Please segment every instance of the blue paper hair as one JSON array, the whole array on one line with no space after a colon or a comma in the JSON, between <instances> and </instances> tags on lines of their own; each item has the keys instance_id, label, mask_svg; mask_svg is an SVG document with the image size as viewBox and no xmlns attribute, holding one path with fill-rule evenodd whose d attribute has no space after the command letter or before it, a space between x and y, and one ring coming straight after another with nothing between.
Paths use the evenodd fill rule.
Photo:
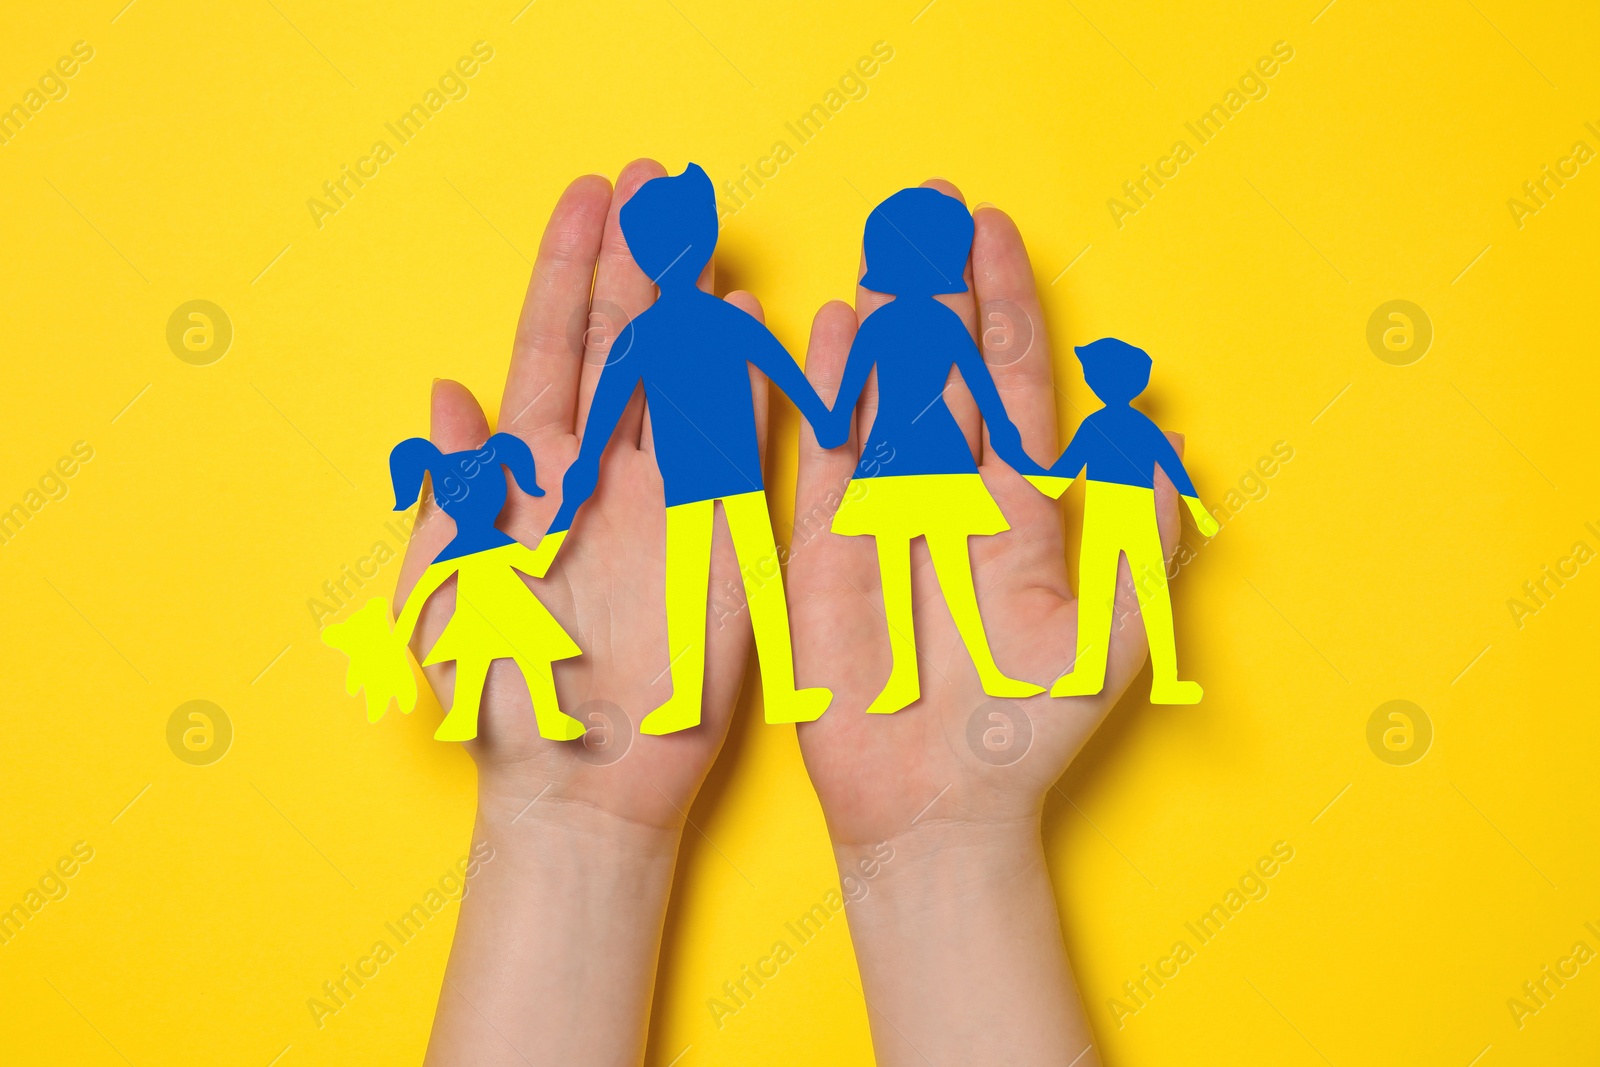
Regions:
<instances>
[{"instance_id":1,"label":"blue paper hair","mask_svg":"<svg viewBox=\"0 0 1600 1067\"><path fill-rule=\"evenodd\" d=\"M867 217L863 242L868 271L859 284L874 291L898 295L929 295L967 292L963 274L974 236L973 218L961 202L932 188L919 187L901 190L880 203Z\"/></svg>"},{"instance_id":2,"label":"blue paper hair","mask_svg":"<svg viewBox=\"0 0 1600 1067\"><path fill-rule=\"evenodd\" d=\"M505 502L508 489L500 467L508 469L522 490L532 496L545 495L537 481L535 460L526 442L510 433L496 433L479 449L444 454L431 442L423 438L409 438L393 448L390 458L391 477L396 496L395 510L405 510L417 501L424 472L433 476L435 503L457 523L457 536L437 558L447 559L511 543L513 539L497 529L494 524Z\"/></svg>"}]
</instances>

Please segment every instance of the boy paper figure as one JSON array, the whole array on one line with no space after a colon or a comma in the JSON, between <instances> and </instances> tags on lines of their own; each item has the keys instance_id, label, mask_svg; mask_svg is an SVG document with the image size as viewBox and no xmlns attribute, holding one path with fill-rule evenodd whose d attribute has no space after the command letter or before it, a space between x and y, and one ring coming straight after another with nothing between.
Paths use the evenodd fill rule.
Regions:
<instances>
[{"instance_id":1,"label":"boy paper figure","mask_svg":"<svg viewBox=\"0 0 1600 1067\"><path fill-rule=\"evenodd\" d=\"M1050 691L1053 696L1097 695L1103 687L1120 555L1127 556L1146 630L1154 676L1150 701L1160 704L1195 704L1203 697L1200 684L1177 678L1174 629L1164 558L1157 526L1154 499L1154 469L1159 466L1180 492L1202 534L1215 535L1219 526L1205 508L1178 456L1156 424L1129 404L1148 384L1152 362L1147 353L1118 339L1104 338L1076 349L1088 384L1105 406L1085 419L1051 472L1051 479L1034 482L1057 498L1081 471L1086 471L1086 492L1080 555L1077 644L1074 668L1055 682Z\"/></svg>"},{"instance_id":2,"label":"boy paper figure","mask_svg":"<svg viewBox=\"0 0 1600 1067\"><path fill-rule=\"evenodd\" d=\"M391 632L386 598L375 598L349 619L324 629L323 641L351 656L346 691L366 687L369 721L381 717L393 696L406 713L414 709L416 692L406 649L426 600L452 575L457 577L455 610L448 624L423 661L425 666L454 659L456 668L453 704L434 736L439 740L458 741L476 738L480 702L490 662L501 658L514 660L526 679L540 734L547 739L572 740L586 732L582 723L559 710L551 663L580 654L580 650L517 574L534 572L533 552L493 526L508 496L503 465L529 495L544 495L536 480L534 459L526 443L513 435L497 432L482 449L443 454L429 441L414 437L394 447L390 461L398 511L416 502L424 472L432 474L436 502L457 523L456 537L438 554L409 596Z\"/></svg>"},{"instance_id":3,"label":"boy paper figure","mask_svg":"<svg viewBox=\"0 0 1600 1067\"><path fill-rule=\"evenodd\" d=\"M666 504L666 601L672 697L640 722L642 734L665 734L697 725L701 716L710 566L715 504L720 500L741 566L761 671L767 723L814 721L828 706L832 693L822 688L796 690L786 598L781 580L761 581L755 562L777 557L764 491L748 366L752 363L794 402L820 435L827 433L828 411L789 354L758 320L695 285L716 246L718 222L713 185L702 169L690 163L683 174L647 181L620 210L620 226L633 259L660 289L657 301L632 321L613 346L614 355L602 371L583 432L579 455L564 476L562 506L536 551L541 568L547 568L573 524L576 513L595 490L601 456L627 403L642 382Z\"/></svg>"}]
</instances>

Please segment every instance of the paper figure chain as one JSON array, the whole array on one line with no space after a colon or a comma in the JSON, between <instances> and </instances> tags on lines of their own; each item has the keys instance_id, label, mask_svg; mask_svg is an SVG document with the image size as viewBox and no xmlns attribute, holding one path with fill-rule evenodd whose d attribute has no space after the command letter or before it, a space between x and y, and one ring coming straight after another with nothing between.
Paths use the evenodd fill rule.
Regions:
<instances>
[{"instance_id":1,"label":"paper figure chain","mask_svg":"<svg viewBox=\"0 0 1600 1067\"><path fill-rule=\"evenodd\" d=\"M1174 630L1154 503L1154 469L1165 471L1207 537L1217 530L1175 451L1155 424L1129 404L1149 384L1150 356L1109 337L1075 349L1089 385L1105 406L1084 420L1061 457L1047 471L1027 455L980 352L959 316L934 297L967 290L963 275L975 233L972 216L960 202L928 187L900 190L871 211L864 230L865 287L894 297L860 323L833 407L824 404L782 344L756 318L696 287L718 239L713 185L693 163L683 173L646 182L620 210L620 223L630 254L660 290L657 300L625 327L626 359L611 361L601 372L576 459L564 476L560 509L539 544L531 550L494 526L507 497L506 471L524 493L542 497L532 453L520 437L496 432L481 449L445 454L420 437L396 445L390 463L398 511L413 506L428 473L438 505L456 524L456 535L428 567L390 625L390 603L376 597L343 622L325 627L323 640L350 657L345 688L352 695L365 690L369 721L381 718L392 700L411 712L418 692L408 649L424 604L451 575L457 577L455 612L421 663L456 662L453 704L434 737L444 741L473 739L487 671L493 659L512 660L527 680L540 735L564 741L581 737L586 727L560 709L551 664L582 653L521 576L544 577L598 483L601 455L630 397L642 386L648 406L666 508L666 608L673 695L641 721L641 733L665 735L700 723L714 508L720 501L741 563L775 557L747 366L752 364L793 401L825 448L844 443L863 387L876 369L880 403L858 469L830 527L836 534L874 538L880 567L893 667L867 712L893 714L920 698L911 593L911 542L924 537L945 599L987 694L1000 698L1038 695L1043 687L1005 676L994 662L977 602L967 539L1009 530L942 395L952 368L958 370L986 422L991 447L1040 491L1058 499L1081 472L1086 480L1074 667L1050 687L1051 696L1092 695L1103 688L1119 559L1126 556L1135 580L1154 670L1153 703L1198 703L1202 688L1177 676ZM744 565L745 589L761 671L767 723L814 721L831 703L826 688L796 689L785 589Z\"/></svg>"}]
</instances>

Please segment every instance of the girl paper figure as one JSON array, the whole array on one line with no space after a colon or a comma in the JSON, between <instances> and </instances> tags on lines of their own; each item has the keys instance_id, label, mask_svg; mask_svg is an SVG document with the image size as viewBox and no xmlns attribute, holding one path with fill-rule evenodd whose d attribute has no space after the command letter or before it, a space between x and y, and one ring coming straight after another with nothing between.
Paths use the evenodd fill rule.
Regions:
<instances>
[{"instance_id":1,"label":"girl paper figure","mask_svg":"<svg viewBox=\"0 0 1600 1067\"><path fill-rule=\"evenodd\" d=\"M1200 531L1209 538L1220 527L1203 505L1179 457L1157 425L1129 404L1148 385L1152 362L1147 352L1112 337L1076 348L1088 385L1105 406L1086 417L1046 479L1029 479L1049 495L1059 497L1081 471L1087 475L1080 557L1076 659L1072 670L1057 680L1050 690L1053 696L1093 695L1103 689L1120 556L1127 557L1149 643L1153 675L1151 702L1159 704L1195 704L1204 695L1200 684L1177 678L1175 638L1164 556L1156 520L1153 471L1159 466L1180 492Z\"/></svg>"},{"instance_id":2,"label":"girl paper figure","mask_svg":"<svg viewBox=\"0 0 1600 1067\"><path fill-rule=\"evenodd\" d=\"M444 454L422 437L405 440L392 451L390 461L398 511L415 503L425 471L433 476L436 503L457 523L457 534L429 566L405 602L393 631L389 628L387 599L377 597L345 622L325 628L322 640L350 656L347 692L366 688L369 720L381 718L392 696L406 713L415 707L416 690L406 649L426 600L452 575L457 578L455 611L424 660L424 666L452 660L456 663L454 697L449 713L434 735L439 740L463 741L476 737L480 701L490 663L496 659L513 659L526 679L541 736L567 741L584 735L584 725L560 710L553 679L552 662L581 654L580 650L517 573L533 573L533 552L493 526L508 494L502 466L508 469L524 492L542 496L528 444L511 434L497 433L481 449Z\"/></svg>"},{"instance_id":3,"label":"girl paper figure","mask_svg":"<svg viewBox=\"0 0 1600 1067\"><path fill-rule=\"evenodd\" d=\"M958 369L989 427L991 448L1024 476L1046 473L1023 450L1019 432L1009 418L984 360L961 318L933 296L968 291L963 276L974 235L973 217L960 202L931 188L912 188L895 193L871 212L863 234L867 271L860 285L896 297L863 320L853 343L831 416L846 429L871 371L876 368L880 403L861 460L831 528L835 533L876 539L893 665L887 684L867 710L871 713L893 713L918 700L920 689L913 623L910 544L924 536L941 589L987 695L1021 698L1044 691L1040 686L1007 677L995 663L978 610L967 537L1005 532L1009 526L984 484L964 434L942 397L952 368Z\"/></svg>"}]
</instances>

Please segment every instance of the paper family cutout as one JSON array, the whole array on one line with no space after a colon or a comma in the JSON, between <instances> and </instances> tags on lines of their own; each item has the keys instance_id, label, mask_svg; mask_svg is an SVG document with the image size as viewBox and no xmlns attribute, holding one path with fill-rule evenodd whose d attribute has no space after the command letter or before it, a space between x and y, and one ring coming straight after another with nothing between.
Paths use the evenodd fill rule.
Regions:
<instances>
[{"instance_id":1,"label":"paper family cutout","mask_svg":"<svg viewBox=\"0 0 1600 1067\"><path fill-rule=\"evenodd\" d=\"M715 507L720 501L741 566L761 671L767 723L811 722L828 709L830 690L797 687L783 582L762 580L754 563L778 555L765 497L748 370L751 363L792 400L825 448L844 444L868 376L876 369L880 403L858 467L831 526L834 533L875 539L893 667L868 712L892 714L920 697L911 591L910 543L924 537L945 599L987 695L1029 697L1044 687L1004 676L990 651L973 584L968 539L1009 530L942 395L952 369L959 372L987 424L990 447L1043 493L1058 498L1081 472L1087 476L1075 666L1049 689L1053 696L1091 695L1102 690L1119 560L1125 554L1135 579L1154 666L1153 703L1196 703L1200 685L1178 679L1171 609L1154 505L1154 470L1165 470L1207 537L1218 529L1161 430L1128 403L1147 386L1152 362L1144 351L1110 337L1076 349L1088 383L1106 406L1085 419L1060 459L1047 471L1027 455L981 354L961 318L934 297L968 291L963 274L974 236L973 217L959 201L929 188L902 189L872 210L865 226L866 288L894 296L860 323L833 408L823 403L793 358L759 320L696 286L717 242L714 186L693 163L683 174L647 181L620 210L621 229L634 260L660 290L656 301L625 327L597 384L576 459L564 476L561 507L544 537L531 551L493 525L508 495L503 468L526 494L541 496L533 456L521 438L498 432L481 449L445 454L420 437L401 442L390 455L397 511L413 505L428 472L439 507L457 524L456 536L429 566L390 627L388 600L376 597L345 621L325 628L322 639L350 656L347 692L365 691L369 721L382 717L392 699L409 713L418 693L407 650L423 605L450 576L457 576L455 612L422 663L456 662L455 697L436 739L473 739L487 670L493 659L512 659L525 675L542 737L565 740L582 737L584 725L560 710L551 664L582 652L519 575L543 578L597 485L601 455L635 389L643 387L664 488L666 515L666 604L672 696L641 721L642 734L667 734L699 724L703 691L707 602Z\"/></svg>"}]
</instances>

